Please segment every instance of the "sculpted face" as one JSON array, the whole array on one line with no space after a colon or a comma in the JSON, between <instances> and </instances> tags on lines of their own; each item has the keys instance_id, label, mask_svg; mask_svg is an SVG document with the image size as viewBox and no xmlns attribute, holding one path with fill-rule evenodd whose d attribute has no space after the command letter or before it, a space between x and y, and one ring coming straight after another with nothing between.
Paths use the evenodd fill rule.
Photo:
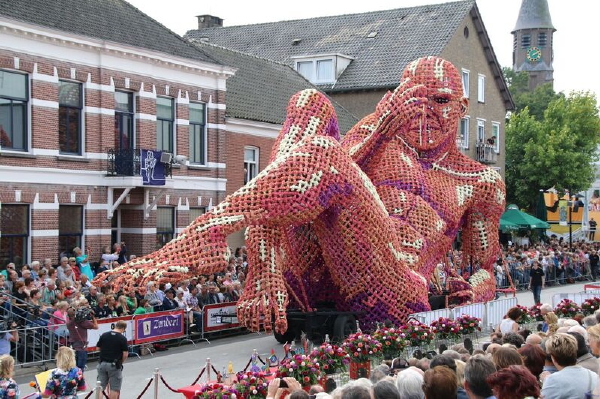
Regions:
<instances>
[{"instance_id":1,"label":"sculpted face","mask_svg":"<svg viewBox=\"0 0 600 399\"><path fill-rule=\"evenodd\" d=\"M402 81L405 86L399 90L414 88L415 97L419 100L407 109L411 115L408 128L403 134L404 140L418 151L428 151L455 144L459 119L465 115L468 107L468 100L463 97L463 91L462 78L458 71L449 61L436 57L426 57L415 60L406 67L402 76Z\"/></svg>"}]
</instances>

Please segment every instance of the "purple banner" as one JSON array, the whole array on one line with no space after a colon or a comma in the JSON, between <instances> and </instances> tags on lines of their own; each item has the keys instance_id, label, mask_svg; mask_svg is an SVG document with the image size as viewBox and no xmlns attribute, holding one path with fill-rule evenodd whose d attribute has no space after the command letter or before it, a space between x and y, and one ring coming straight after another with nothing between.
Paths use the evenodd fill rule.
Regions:
<instances>
[{"instance_id":1,"label":"purple banner","mask_svg":"<svg viewBox=\"0 0 600 399\"><path fill-rule=\"evenodd\" d=\"M135 326L135 344L139 343L155 341L180 337L184 335L183 311L170 312L166 311L135 316L134 320Z\"/></svg>"},{"instance_id":2,"label":"purple banner","mask_svg":"<svg viewBox=\"0 0 600 399\"><path fill-rule=\"evenodd\" d=\"M141 164L140 171L144 185L165 185L166 180L165 175L165 167L164 163L160 162L162 153L161 151L141 150Z\"/></svg>"}]
</instances>

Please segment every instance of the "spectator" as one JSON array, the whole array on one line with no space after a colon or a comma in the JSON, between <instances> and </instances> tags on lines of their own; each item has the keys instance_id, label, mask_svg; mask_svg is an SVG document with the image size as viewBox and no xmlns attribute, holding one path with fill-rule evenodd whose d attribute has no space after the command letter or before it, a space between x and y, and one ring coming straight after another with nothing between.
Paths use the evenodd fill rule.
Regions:
<instances>
[{"instance_id":1,"label":"spectator","mask_svg":"<svg viewBox=\"0 0 600 399\"><path fill-rule=\"evenodd\" d=\"M120 295L118 298L118 303L117 312L121 315L127 315L131 314L127 301L127 297L124 295Z\"/></svg>"},{"instance_id":2,"label":"spectator","mask_svg":"<svg viewBox=\"0 0 600 399\"><path fill-rule=\"evenodd\" d=\"M496 367L492 361L482 356L474 356L466 362L465 371L465 389L470 399L484 399L492 396L492 390L486 381L487 377L496 372Z\"/></svg>"},{"instance_id":3,"label":"spectator","mask_svg":"<svg viewBox=\"0 0 600 399\"><path fill-rule=\"evenodd\" d=\"M356 384L351 385L346 385L342 390L341 399L372 399L370 389L364 386Z\"/></svg>"},{"instance_id":4,"label":"spectator","mask_svg":"<svg viewBox=\"0 0 600 399\"><path fill-rule=\"evenodd\" d=\"M574 332L566 333L574 337L577 341L577 365L587 369L597 374L598 374L599 368L598 360L590 353L586 344L585 339L580 333Z\"/></svg>"},{"instance_id":5,"label":"spectator","mask_svg":"<svg viewBox=\"0 0 600 399\"><path fill-rule=\"evenodd\" d=\"M98 291L96 287L92 285L89 289L89 294L85 296L89 304L92 308L95 308L98 304Z\"/></svg>"},{"instance_id":6,"label":"spectator","mask_svg":"<svg viewBox=\"0 0 600 399\"><path fill-rule=\"evenodd\" d=\"M398 390L394 383L390 381L384 380L379 380L373 387L373 399L402 399Z\"/></svg>"},{"instance_id":7,"label":"spectator","mask_svg":"<svg viewBox=\"0 0 600 399\"><path fill-rule=\"evenodd\" d=\"M505 347L501 347L493 353L492 358L497 370L505 368L511 365L523 365L523 361L520 354L516 350L509 348Z\"/></svg>"},{"instance_id":8,"label":"spectator","mask_svg":"<svg viewBox=\"0 0 600 399\"><path fill-rule=\"evenodd\" d=\"M594 356L600 356L600 324L597 324L587 329L589 341L590 350Z\"/></svg>"},{"instance_id":9,"label":"spectator","mask_svg":"<svg viewBox=\"0 0 600 399\"><path fill-rule=\"evenodd\" d=\"M543 349L538 345L526 344L519 349L518 352L523 358L523 363L537 379L542 372L544 367L546 355Z\"/></svg>"},{"instance_id":10,"label":"spectator","mask_svg":"<svg viewBox=\"0 0 600 399\"><path fill-rule=\"evenodd\" d=\"M414 368L409 368L404 370L403 370L397 375L396 380L396 386L402 399L424 399L424 393L422 388L423 382L423 372L419 372Z\"/></svg>"},{"instance_id":11,"label":"spectator","mask_svg":"<svg viewBox=\"0 0 600 399\"><path fill-rule=\"evenodd\" d=\"M10 322L10 324L2 327L2 329L7 331L1 332L2 336L0 339L0 355L9 355L11 351L11 342L19 342L19 337L17 329L17 324L14 322ZM8 324L7 320L4 324Z\"/></svg>"},{"instance_id":12,"label":"spectator","mask_svg":"<svg viewBox=\"0 0 600 399\"><path fill-rule=\"evenodd\" d=\"M135 315L151 313L152 308L148 303L147 299L143 298L138 302L138 306L135 310L133 314Z\"/></svg>"},{"instance_id":13,"label":"spectator","mask_svg":"<svg viewBox=\"0 0 600 399\"><path fill-rule=\"evenodd\" d=\"M520 399L528 397L533 397L537 398L540 394L540 390L538 382L535 376L524 366L512 365L507 368L498 371L490 375L486 380L489 386L491 387L496 399Z\"/></svg>"},{"instance_id":14,"label":"spectator","mask_svg":"<svg viewBox=\"0 0 600 399\"><path fill-rule=\"evenodd\" d=\"M67 326L69 333L69 341L76 354L76 365L84 372L87 362L88 330L91 329L98 329L98 323L88 303L84 298L77 308L73 307L68 310L68 319Z\"/></svg>"},{"instance_id":15,"label":"spectator","mask_svg":"<svg viewBox=\"0 0 600 399\"><path fill-rule=\"evenodd\" d=\"M127 249L126 245L124 241L123 241L119 244L114 244L118 247L115 248L118 250L119 256L117 260L118 264L123 264L127 262Z\"/></svg>"},{"instance_id":16,"label":"spectator","mask_svg":"<svg viewBox=\"0 0 600 399\"><path fill-rule=\"evenodd\" d=\"M20 391L19 386L12 377L14 372L14 359L11 355L4 354L0 356L0 398L14 398L18 399L20 395Z\"/></svg>"},{"instance_id":17,"label":"spectator","mask_svg":"<svg viewBox=\"0 0 600 399\"><path fill-rule=\"evenodd\" d=\"M93 308L96 317L100 319L106 318L110 316L110 310L107 305L105 295L101 294L96 295L97 300L97 304Z\"/></svg>"},{"instance_id":18,"label":"spectator","mask_svg":"<svg viewBox=\"0 0 600 399\"><path fill-rule=\"evenodd\" d=\"M545 372L542 373L541 378L543 384L542 395L545 399L576 399L583 398L586 393L593 391L596 386L598 375L586 369L576 365L577 359L577 341L573 336L562 333L556 333L548 338L546 345L546 350L551 356L553 362L558 370L557 372L552 374ZM576 384L572 383L577 380Z\"/></svg>"},{"instance_id":19,"label":"spectator","mask_svg":"<svg viewBox=\"0 0 600 399\"><path fill-rule=\"evenodd\" d=\"M517 332L519 328L518 322L522 316L522 312L520 308L516 307L512 307L507 313L505 317L496 329L496 332L500 332L503 334L510 332Z\"/></svg>"},{"instance_id":20,"label":"spectator","mask_svg":"<svg viewBox=\"0 0 600 399\"><path fill-rule=\"evenodd\" d=\"M502 342L503 345L507 344L515 346L517 349L520 348L525 341L523 337L520 334L512 332L510 332L503 335Z\"/></svg>"},{"instance_id":21,"label":"spectator","mask_svg":"<svg viewBox=\"0 0 600 399\"><path fill-rule=\"evenodd\" d=\"M147 292L144 297L148 302L149 306L151 306L154 311L158 311L162 310L162 300L155 285L152 281L147 284Z\"/></svg>"},{"instance_id":22,"label":"spectator","mask_svg":"<svg viewBox=\"0 0 600 399\"><path fill-rule=\"evenodd\" d=\"M428 370L424 374L423 390L425 394L426 399L447 399L456 397L457 387L457 383L456 374L449 368L445 366L437 366Z\"/></svg>"},{"instance_id":23,"label":"spectator","mask_svg":"<svg viewBox=\"0 0 600 399\"><path fill-rule=\"evenodd\" d=\"M174 291L172 290L167 290L165 293L165 297L162 304L162 309L165 310L174 310L179 308L179 304L175 301L174 296Z\"/></svg>"},{"instance_id":24,"label":"spectator","mask_svg":"<svg viewBox=\"0 0 600 399\"><path fill-rule=\"evenodd\" d=\"M76 367L75 352L67 346L63 346L58 349L56 356L56 362L57 368L52 371L47 380L45 389L41 396L56 398L77 398L77 391L84 391L87 387L84 379L83 372L80 368Z\"/></svg>"}]
</instances>

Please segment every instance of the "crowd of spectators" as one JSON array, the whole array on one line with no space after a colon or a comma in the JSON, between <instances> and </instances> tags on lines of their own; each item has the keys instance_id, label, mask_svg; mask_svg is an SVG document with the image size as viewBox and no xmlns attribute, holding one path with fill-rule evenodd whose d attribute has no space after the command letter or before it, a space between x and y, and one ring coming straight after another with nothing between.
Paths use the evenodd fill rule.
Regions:
<instances>
[{"instance_id":1,"label":"crowd of spectators","mask_svg":"<svg viewBox=\"0 0 600 399\"><path fill-rule=\"evenodd\" d=\"M0 269L0 310L15 314L13 318L19 325L36 326L46 326L60 336L68 335L68 328L61 327L69 322L69 309L76 311L80 308L90 308L97 319L147 313L155 311L178 309L184 309L189 315L191 328L198 328L201 322L200 317L203 305L237 301L243 292L247 265L245 248L239 248L231 258L225 271L219 274L203 275L179 282L175 285L150 283L146 286L130 290L115 291L108 287L96 287L90 282L96 274L124 263L129 260L135 259L135 255L127 256L127 250L124 243L118 243L105 248L104 252L96 262L91 262L89 253L84 253L79 247L73 250L74 257L63 256L57 265L50 259L25 264L17 269L14 263L9 263Z\"/></svg>"},{"instance_id":2,"label":"crowd of spectators","mask_svg":"<svg viewBox=\"0 0 600 399\"><path fill-rule=\"evenodd\" d=\"M553 237L546 242L529 245L506 245L494 268L494 274L498 288L503 289L511 287L511 283L517 289L527 289L530 282L530 273L534 263L538 263L544 272L546 286L560 285L588 279L594 281L598 278L600 258L600 242L587 242L583 240L573 242L571 247L567 241ZM438 264L437 273L434 273L431 283L431 291L435 293L446 290L446 281L448 276L459 275L466 279L479 270L479 265L473 265L463 261L462 251L457 250L449 252L445 262Z\"/></svg>"},{"instance_id":3,"label":"crowd of spectators","mask_svg":"<svg viewBox=\"0 0 600 399\"><path fill-rule=\"evenodd\" d=\"M600 366L600 311L579 321L567 318L560 319L553 313L551 305L541 305L545 321L538 326L540 331L533 333L517 323L505 323L507 328L498 328L487 341L481 342L473 348L471 344L455 344L448 349L441 347L439 353L432 351L424 355L418 350L418 356L407 359L395 359L390 363L383 363L374 367L369 378L354 380L340 387L333 386L326 391L317 385L311 388L317 399L485 399L523 399L527 398L564 399L596 398L600 389L599 371ZM267 399L283 399L278 381L271 384ZM518 308L512 308L507 315L510 320L519 322ZM293 390L292 395L295 399L307 399L306 394Z\"/></svg>"}]
</instances>

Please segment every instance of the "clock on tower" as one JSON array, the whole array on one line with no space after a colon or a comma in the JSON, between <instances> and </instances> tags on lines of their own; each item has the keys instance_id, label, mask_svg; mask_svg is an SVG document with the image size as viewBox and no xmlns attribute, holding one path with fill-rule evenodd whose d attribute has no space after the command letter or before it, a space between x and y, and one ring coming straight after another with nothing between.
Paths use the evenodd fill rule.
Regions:
<instances>
[{"instance_id":1,"label":"clock on tower","mask_svg":"<svg viewBox=\"0 0 600 399\"><path fill-rule=\"evenodd\" d=\"M542 55L541 49L537 47L529 47L527 50L527 59L531 62L537 62L541 59Z\"/></svg>"}]
</instances>

